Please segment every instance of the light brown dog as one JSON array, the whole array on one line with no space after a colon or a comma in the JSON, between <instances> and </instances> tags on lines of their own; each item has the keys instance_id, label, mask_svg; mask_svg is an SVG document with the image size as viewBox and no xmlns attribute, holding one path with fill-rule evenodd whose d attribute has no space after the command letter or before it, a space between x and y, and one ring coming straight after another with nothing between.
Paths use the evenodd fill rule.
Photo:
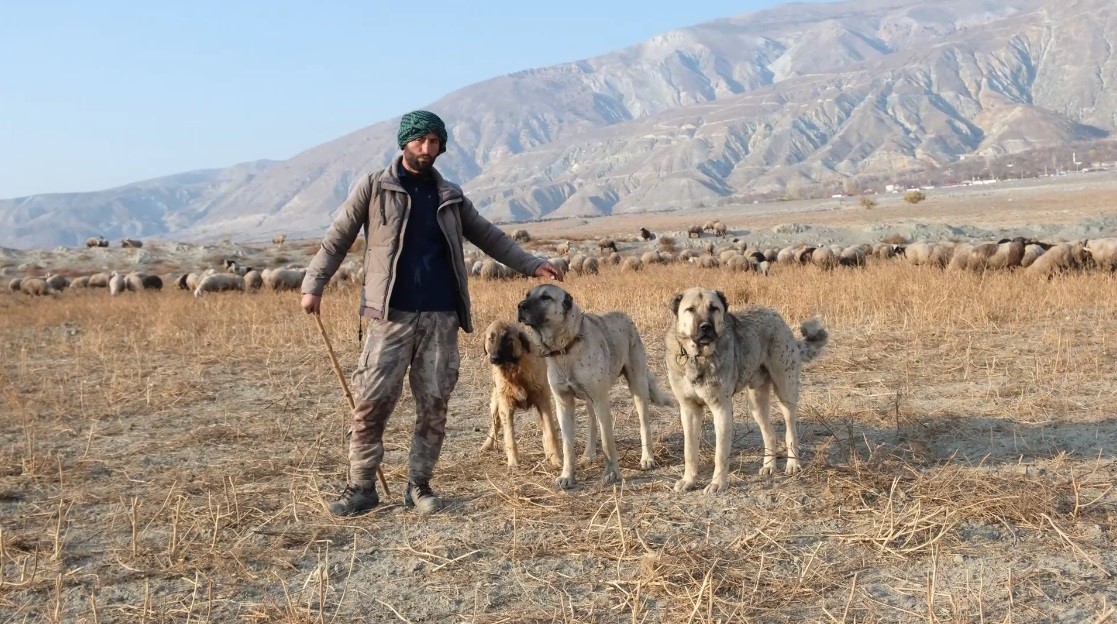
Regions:
<instances>
[{"instance_id":1,"label":"light brown dog","mask_svg":"<svg viewBox=\"0 0 1117 624\"><path fill-rule=\"evenodd\" d=\"M737 313L729 313L725 294L715 290L692 288L675 296L671 304L676 321L665 335L667 372L672 389L679 402L684 438L684 472L673 488L679 492L696 488L698 453L704 408L708 408L713 416L715 432L714 473L705 491L710 494L726 490L728 482L728 462L733 435L733 394L748 390L753 416L759 426L763 440L764 456L759 474L772 475L776 466L775 433L769 417L770 395L774 391L784 416L788 474L798 472L801 466L797 434L797 408L801 387L801 367L819 356L829 341L829 334L819 318L809 319L799 327L804 339L798 340L777 310L752 305Z\"/></svg>"},{"instance_id":2,"label":"light brown dog","mask_svg":"<svg viewBox=\"0 0 1117 624\"><path fill-rule=\"evenodd\" d=\"M494 447L500 428L504 430L504 444L508 466L519 466L519 456L514 434L513 416L517 410L536 410L542 431L545 455L554 467L562 466L558 451L556 419L551 390L548 383L546 364L521 326L513 322L493 321L486 330L484 348L492 367L494 385L490 400L491 422L490 431L480 450L487 451Z\"/></svg>"}]
</instances>

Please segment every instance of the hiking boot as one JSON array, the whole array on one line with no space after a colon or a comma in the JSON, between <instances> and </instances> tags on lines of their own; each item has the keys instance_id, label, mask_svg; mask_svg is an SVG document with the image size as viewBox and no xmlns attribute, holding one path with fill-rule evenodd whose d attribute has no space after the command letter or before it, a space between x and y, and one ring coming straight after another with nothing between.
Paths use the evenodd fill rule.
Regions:
<instances>
[{"instance_id":1,"label":"hiking boot","mask_svg":"<svg viewBox=\"0 0 1117 624\"><path fill-rule=\"evenodd\" d=\"M379 498L375 486L365 487L350 483L346 487L338 499L329 506L330 512L336 516L356 516L366 513L376 507L379 503Z\"/></svg>"},{"instance_id":2,"label":"hiking boot","mask_svg":"<svg viewBox=\"0 0 1117 624\"><path fill-rule=\"evenodd\" d=\"M405 494L405 504L408 508L413 507L422 514L431 514L443 508L443 501L434 494L428 483L413 483L409 482Z\"/></svg>"}]
</instances>

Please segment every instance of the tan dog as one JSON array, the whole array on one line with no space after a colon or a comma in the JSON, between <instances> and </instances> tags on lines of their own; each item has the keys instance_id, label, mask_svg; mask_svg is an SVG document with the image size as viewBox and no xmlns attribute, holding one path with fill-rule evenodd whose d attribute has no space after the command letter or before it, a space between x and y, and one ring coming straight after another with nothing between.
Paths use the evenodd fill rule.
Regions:
<instances>
[{"instance_id":1,"label":"tan dog","mask_svg":"<svg viewBox=\"0 0 1117 624\"><path fill-rule=\"evenodd\" d=\"M768 476L775 471L775 435L769 416L770 392L774 389L784 416L787 453L786 473L791 474L800 470L799 451L796 428L796 415L801 385L801 366L817 357L829 341L828 332L818 318L806 321L800 328L805 340L798 341L783 318L774 309L752 306L738 314L729 314L725 295L719 291L693 288L674 296L671 306L676 322L666 335L666 362L671 387L679 402L684 438L684 473L673 489L683 491L695 488L699 446L704 406L712 413L716 435L714 472L706 493L716 493L727 488L727 464L733 436L733 395L747 387L754 417L760 428L764 446L764 459L759 474Z\"/></svg>"},{"instance_id":2,"label":"tan dog","mask_svg":"<svg viewBox=\"0 0 1117 624\"><path fill-rule=\"evenodd\" d=\"M490 400L491 424L489 434L481 448L482 452L490 450L495 444L500 428L504 429L504 445L508 466L519 466L519 456L514 434L513 416L517 410L536 409L543 434L543 445L547 459L556 467L560 466L555 419L551 390L548 384L546 364L539 356L524 329L517 324L505 321L493 321L486 330L484 348L492 367L494 385Z\"/></svg>"},{"instance_id":3,"label":"tan dog","mask_svg":"<svg viewBox=\"0 0 1117 624\"><path fill-rule=\"evenodd\" d=\"M649 404L670 405L670 400L659 388L648 368L645 348L633 320L621 312L611 312L601 315L583 312L568 293L556 285L547 284L531 288L519 306L519 320L531 329L542 348L547 364L548 381L555 399L563 445L563 470L556 482L560 487L569 488L576 484L574 462L574 429L575 398L585 400L596 419L605 457L604 483L619 483L621 479L613 434L614 421L610 409L609 392L616 379L623 375L627 381L639 417L642 449L641 468L648 469L655 467L651 449L651 433L648 410ZM596 444L591 422L585 457L593 458Z\"/></svg>"}]
</instances>

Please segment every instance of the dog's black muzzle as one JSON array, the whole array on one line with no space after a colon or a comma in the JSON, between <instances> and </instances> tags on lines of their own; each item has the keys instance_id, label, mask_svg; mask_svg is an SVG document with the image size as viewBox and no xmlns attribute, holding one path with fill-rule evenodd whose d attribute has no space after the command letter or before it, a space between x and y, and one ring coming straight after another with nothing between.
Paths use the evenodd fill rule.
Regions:
<instances>
[{"instance_id":1,"label":"dog's black muzzle","mask_svg":"<svg viewBox=\"0 0 1117 624\"><path fill-rule=\"evenodd\" d=\"M698 325L695 335L693 339L695 343L702 345L713 343L717 337L713 324L709 322L703 322Z\"/></svg>"}]
</instances>

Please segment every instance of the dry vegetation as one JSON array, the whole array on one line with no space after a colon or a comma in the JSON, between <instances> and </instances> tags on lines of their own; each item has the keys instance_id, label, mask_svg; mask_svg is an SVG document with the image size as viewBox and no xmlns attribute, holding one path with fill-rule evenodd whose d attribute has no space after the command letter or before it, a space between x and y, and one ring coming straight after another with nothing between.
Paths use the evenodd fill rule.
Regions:
<instances>
[{"instance_id":1,"label":"dry vegetation","mask_svg":"<svg viewBox=\"0 0 1117 624\"><path fill-rule=\"evenodd\" d=\"M612 267L567 285L587 310L627 310L640 326L662 385L666 303L674 292L697 283L722 288L735 306L749 300L775 306L793 323L820 312L833 332L832 347L807 372L800 422L806 469L797 477L758 478L760 438L739 397L730 491L717 497L670 491L683 463L677 412L655 412L657 470L638 471L638 437L630 402L619 385L613 392L624 487L602 488L600 461L582 468L583 481L570 493L555 490L534 420L520 416L521 470L507 469L502 453L477 454L487 428L490 375L477 334L462 337L463 365L435 487L452 505L432 518L420 518L401 506L414 405L405 397L388 427L385 471L393 492L372 515L336 520L324 508L343 483L344 401L313 322L297 310L297 294L218 294L197 302L181 291L123 296L68 292L57 300L1 295L0 440L0 611L5 621L538 622L956 622L1113 621L1117 592L1117 513L1114 406L1117 384L1111 338L1117 330L1117 280L1099 273L1039 282L1013 273L950 274L893 264L855 272L781 266L768 278L674 265L648 267L636 281ZM355 292L328 294L325 320L347 371L357 360ZM475 325L511 316L529 281L474 282ZM700 476L709 476L712 430L707 424Z\"/></svg>"}]
</instances>

